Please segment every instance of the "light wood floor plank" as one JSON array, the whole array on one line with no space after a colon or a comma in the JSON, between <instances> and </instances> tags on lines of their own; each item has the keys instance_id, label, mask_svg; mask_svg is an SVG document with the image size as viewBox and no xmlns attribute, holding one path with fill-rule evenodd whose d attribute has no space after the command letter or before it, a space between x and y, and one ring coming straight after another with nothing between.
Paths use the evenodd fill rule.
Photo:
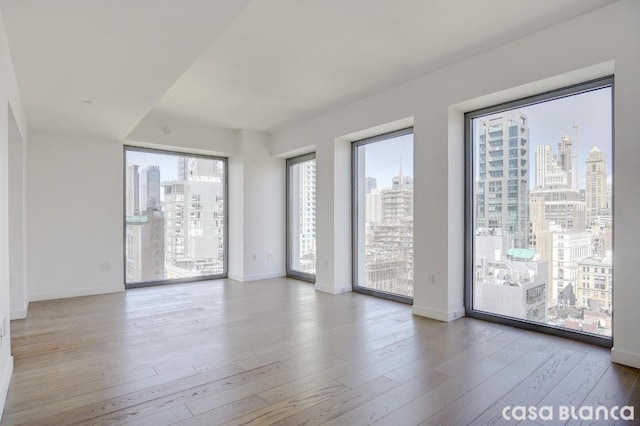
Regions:
<instances>
[{"instance_id":1,"label":"light wood floor plank","mask_svg":"<svg viewBox=\"0 0 640 426\"><path fill-rule=\"evenodd\" d=\"M306 426L321 425L359 406L368 401L393 389L399 385L399 384L383 376L379 377L354 388L344 392L320 404L305 410L299 410L294 414L278 422L278 426L292 426L304 424Z\"/></svg>"},{"instance_id":2,"label":"light wood floor plank","mask_svg":"<svg viewBox=\"0 0 640 426\"><path fill-rule=\"evenodd\" d=\"M315 291L313 285L287 278L247 283L223 280L137 289L119 293L31 303L26 319L11 321L14 370L1 425L144 425L297 424L318 425L455 424L500 422L499 416L504 405L575 404L603 404L607 406L640 404L640 372L610 363L608 350L577 342L468 318L446 323L414 316L410 306L355 293L332 295Z\"/></svg>"},{"instance_id":3,"label":"light wood floor plank","mask_svg":"<svg viewBox=\"0 0 640 426\"><path fill-rule=\"evenodd\" d=\"M512 388L516 386L533 373L543 361L538 357L525 353L521 358L524 362L518 364L512 363L483 382L424 421L424 425L437 424L445 424L466 425L470 423L485 410L486 406L509 393Z\"/></svg>"},{"instance_id":4,"label":"light wood floor plank","mask_svg":"<svg viewBox=\"0 0 640 426\"><path fill-rule=\"evenodd\" d=\"M320 404L348 390L348 388L336 382L321 385L273 405L269 405L226 423L225 426L235 426L244 425L265 426L275 424L298 412Z\"/></svg>"},{"instance_id":5,"label":"light wood floor plank","mask_svg":"<svg viewBox=\"0 0 640 426\"><path fill-rule=\"evenodd\" d=\"M193 426L214 425L226 422L249 413L260 409L268 405L265 401L255 395L220 406L217 408L186 420L176 423L177 426Z\"/></svg>"}]
</instances>

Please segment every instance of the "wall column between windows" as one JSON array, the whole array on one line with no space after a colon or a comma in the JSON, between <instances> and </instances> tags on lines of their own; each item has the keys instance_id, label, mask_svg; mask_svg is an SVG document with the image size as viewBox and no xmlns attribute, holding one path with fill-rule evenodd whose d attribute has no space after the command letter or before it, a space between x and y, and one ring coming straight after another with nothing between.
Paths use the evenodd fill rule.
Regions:
<instances>
[{"instance_id":1,"label":"wall column between windows","mask_svg":"<svg viewBox=\"0 0 640 426\"><path fill-rule=\"evenodd\" d=\"M252 281L285 276L285 188L286 184L285 159L270 156L268 142L269 138L267 134L262 132L242 130L238 132L238 153L229 158L229 278L239 281Z\"/></svg>"},{"instance_id":2,"label":"wall column between windows","mask_svg":"<svg viewBox=\"0 0 640 426\"><path fill-rule=\"evenodd\" d=\"M463 223L464 181L464 151L463 116L461 112L450 113L444 108L436 113L416 115L414 123L414 302L412 310L415 315L443 321L450 321L464 316L463 296L464 286L463 277L464 246ZM443 223L447 226L433 226Z\"/></svg>"},{"instance_id":3,"label":"wall column between windows","mask_svg":"<svg viewBox=\"0 0 640 426\"><path fill-rule=\"evenodd\" d=\"M316 191L317 195L316 212L317 221L316 228L317 271L315 288L319 291L335 294L352 291L351 264L351 160L350 141L339 138L329 143L318 144L316 152Z\"/></svg>"}]
</instances>

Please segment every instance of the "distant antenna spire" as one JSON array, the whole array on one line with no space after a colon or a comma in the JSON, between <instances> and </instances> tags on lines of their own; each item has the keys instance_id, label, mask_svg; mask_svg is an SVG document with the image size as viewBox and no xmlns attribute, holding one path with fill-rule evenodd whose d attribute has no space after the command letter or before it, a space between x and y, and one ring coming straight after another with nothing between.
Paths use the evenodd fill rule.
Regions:
<instances>
[{"instance_id":1,"label":"distant antenna spire","mask_svg":"<svg viewBox=\"0 0 640 426\"><path fill-rule=\"evenodd\" d=\"M402 167L402 160L403 148L401 144L400 149L400 162L399 175L402 181L403 174Z\"/></svg>"}]
</instances>

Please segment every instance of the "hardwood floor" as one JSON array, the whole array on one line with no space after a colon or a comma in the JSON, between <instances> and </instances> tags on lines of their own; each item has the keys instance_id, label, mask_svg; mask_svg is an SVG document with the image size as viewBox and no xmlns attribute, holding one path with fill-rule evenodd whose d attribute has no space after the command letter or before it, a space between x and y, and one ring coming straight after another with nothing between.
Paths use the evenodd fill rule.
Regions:
<instances>
[{"instance_id":1,"label":"hardwood floor","mask_svg":"<svg viewBox=\"0 0 640 426\"><path fill-rule=\"evenodd\" d=\"M15 368L1 425L131 424L150 425L217 425L221 424L338 425L448 425L508 423L501 416L504 406L531 406L634 405L640 418L640 371L611 363L608 349L467 318L448 323L412 316L410 306L354 293L332 295L316 292L311 284L293 280L277 279L246 284L227 280L129 290L122 293L31 303L27 319L10 322Z\"/></svg>"}]
</instances>

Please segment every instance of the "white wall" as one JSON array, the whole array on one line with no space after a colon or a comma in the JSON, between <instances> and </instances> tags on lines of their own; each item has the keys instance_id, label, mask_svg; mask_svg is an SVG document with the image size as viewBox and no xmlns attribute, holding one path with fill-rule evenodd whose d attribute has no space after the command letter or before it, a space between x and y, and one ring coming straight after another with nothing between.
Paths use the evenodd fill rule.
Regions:
<instances>
[{"instance_id":1,"label":"white wall","mask_svg":"<svg viewBox=\"0 0 640 426\"><path fill-rule=\"evenodd\" d=\"M124 290L123 262L123 144L178 150L185 152L228 156L237 152L237 132L189 123L175 118L155 116L144 121L131 133L126 141L114 140L41 129L33 129L27 147L27 247L29 254L28 274L29 284L29 300L34 301L120 291Z\"/></svg>"},{"instance_id":2,"label":"white wall","mask_svg":"<svg viewBox=\"0 0 640 426\"><path fill-rule=\"evenodd\" d=\"M28 269L30 300L34 301L119 291L123 290L123 153L122 144L116 141L69 134L55 133L31 129L27 152L28 161L27 182L27 243L29 255Z\"/></svg>"},{"instance_id":3,"label":"white wall","mask_svg":"<svg viewBox=\"0 0 640 426\"><path fill-rule=\"evenodd\" d=\"M234 130L219 128L164 114L156 112L148 114L127 136L126 140L141 146L146 146L158 149L171 149L211 155L229 156L238 153L238 132Z\"/></svg>"},{"instance_id":4,"label":"white wall","mask_svg":"<svg viewBox=\"0 0 640 426\"><path fill-rule=\"evenodd\" d=\"M223 156L228 157L229 200L229 277L239 281L248 281L283 276L285 272L285 206L285 160L271 157L268 147L268 136L260 132L223 129L159 113L154 113L146 117L127 137L126 143L155 148Z\"/></svg>"},{"instance_id":5,"label":"white wall","mask_svg":"<svg viewBox=\"0 0 640 426\"><path fill-rule=\"evenodd\" d=\"M9 235L10 247L9 258L11 313L11 319L20 319L26 317L28 306L28 300L26 266L26 212L25 208L26 172L26 142L20 134L14 115L10 109L8 118L9 122L8 146L9 162L9 202L11 207L9 211Z\"/></svg>"},{"instance_id":6,"label":"white wall","mask_svg":"<svg viewBox=\"0 0 640 426\"><path fill-rule=\"evenodd\" d=\"M4 324L10 315L9 250L8 223L9 207L8 182L8 104L5 98L0 97L0 346L0 407L4 407L8 387L13 366L13 360L10 354L10 334L4 328Z\"/></svg>"},{"instance_id":7,"label":"white wall","mask_svg":"<svg viewBox=\"0 0 640 426\"><path fill-rule=\"evenodd\" d=\"M264 133L244 130L239 132L238 147L238 154L230 158L229 172L230 224L230 254L229 277L241 281L249 281L285 276L285 190L286 180L285 160L271 156L268 147L268 136Z\"/></svg>"},{"instance_id":8,"label":"white wall","mask_svg":"<svg viewBox=\"0 0 640 426\"><path fill-rule=\"evenodd\" d=\"M8 184L8 105L6 98L0 97L0 346L0 407L4 407L7 392L14 361L10 355L10 333L7 333L3 326L10 314L9 253L8 221L9 209Z\"/></svg>"},{"instance_id":9,"label":"white wall","mask_svg":"<svg viewBox=\"0 0 640 426\"><path fill-rule=\"evenodd\" d=\"M10 270L9 251L10 245L8 228L9 222L9 212L13 210L14 206L9 204L9 169L8 165L9 153L10 116L12 125L22 135L26 135L26 122L22 108L6 36L4 21L0 12L0 329L5 328L4 334L0 339L0 417L1 417L5 402L13 366L13 361L11 354L9 319L10 313ZM2 327L6 322L6 328Z\"/></svg>"},{"instance_id":10,"label":"white wall","mask_svg":"<svg viewBox=\"0 0 640 426\"><path fill-rule=\"evenodd\" d=\"M351 186L343 184L350 181L351 171L350 154L350 141L338 139L327 143L316 145L316 256L317 260L316 279L315 286L317 290L335 294L351 290L352 275L351 264ZM333 199L335 203L323 204L323 199Z\"/></svg>"},{"instance_id":11,"label":"white wall","mask_svg":"<svg viewBox=\"0 0 640 426\"><path fill-rule=\"evenodd\" d=\"M229 181L228 188L229 205L228 209L229 213L229 243L228 276L233 279L242 281L244 276L244 255L245 251L244 246L244 215L245 211L244 206L244 156L241 149L234 155L228 158L228 177Z\"/></svg>"},{"instance_id":12,"label":"white wall","mask_svg":"<svg viewBox=\"0 0 640 426\"><path fill-rule=\"evenodd\" d=\"M640 1L622 0L603 8L470 58L403 84L281 130L272 136L271 154L280 155L297 150L303 145L315 144L318 155L318 282L330 290L342 287L342 274L322 272L324 262L330 250L347 245L351 233L335 232L334 221L344 202L344 194L334 189L351 185L348 174L335 172L344 160L335 152L337 144L348 135L398 120L413 118L415 135L414 161L415 185L414 226L415 238L415 284L414 313L443 320L451 320L464 314L464 291L463 275L464 237L463 233L464 161L463 113L467 111L602 76L615 72L615 281L614 348L611 355L615 361L640 367L640 338L636 330L640 321L640 286L636 286L634 254L640 237L637 214L640 204L640 195L636 187L640 179L640 149L636 123L640 108ZM427 285L427 276L435 275L435 285Z\"/></svg>"},{"instance_id":13,"label":"white wall","mask_svg":"<svg viewBox=\"0 0 640 426\"><path fill-rule=\"evenodd\" d=\"M27 246L29 254L28 275L31 301L123 291L123 142L119 141L38 129L33 129L27 147ZM230 206L230 275L240 280L254 280L284 275L284 160L270 157L266 134L246 131L240 132L212 128L205 130L171 121L172 134L159 131L168 121L162 120L129 136L141 139L124 141L129 144L184 151L229 156ZM103 266L104 262L110 264L106 270Z\"/></svg>"}]
</instances>

